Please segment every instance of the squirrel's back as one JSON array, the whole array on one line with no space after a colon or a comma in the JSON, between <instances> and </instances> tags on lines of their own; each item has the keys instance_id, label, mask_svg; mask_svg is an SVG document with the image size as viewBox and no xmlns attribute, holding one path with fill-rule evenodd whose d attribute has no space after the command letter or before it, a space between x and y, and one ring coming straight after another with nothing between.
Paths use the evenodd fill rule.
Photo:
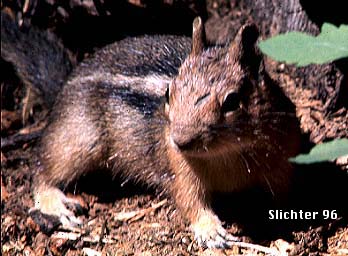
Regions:
<instances>
[{"instance_id":1,"label":"squirrel's back","mask_svg":"<svg viewBox=\"0 0 348 256\"><path fill-rule=\"evenodd\" d=\"M161 35L156 35L150 36L147 35L139 37L130 37L114 43L105 47L98 51L92 56L84 60L75 70L70 77L70 80L81 79L113 78L116 82L116 75L118 80L122 80L125 86L130 85L134 88L136 87L140 90L146 90L143 92L153 93L162 96L167 86L167 80L176 75L181 64L189 54L191 42L190 38L181 36ZM162 86L157 84L156 86L152 87L143 86L140 81L141 79L158 81L163 80Z\"/></svg>"}]
</instances>

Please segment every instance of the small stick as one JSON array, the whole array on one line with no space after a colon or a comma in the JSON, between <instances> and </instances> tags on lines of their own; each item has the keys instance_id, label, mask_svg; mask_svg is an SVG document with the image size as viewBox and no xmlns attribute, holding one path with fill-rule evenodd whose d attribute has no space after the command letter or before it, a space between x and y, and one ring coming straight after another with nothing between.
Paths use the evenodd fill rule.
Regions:
<instances>
[{"instance_id":1,"label":"small stick","mask_svg":"<svg viewBox=\"0 0 348 256\"><path fill-rule=\"evenodd\" d=\"M162 206L167 202L167 199L165 199L156 204L151 205L151 207L144 209L128 212L120 212L115 215L117 216L114 216L114 219L120 221L128 221L133 222L138 220L150 212L153 211Z\"/></svg>"},{"instance_id":2,"label":"small stick","mask_svg":"<svg viewBox=\"0 0 348 256\"><path fill-rule=\"evenodd\" d=\"M6 137L1 139L1 148L2 150L10 148L18 147L24 144L25 143L29 142L38 138L41 137L42 133L42 130L38 131L36 131L32 133L27 134L23 134L17 133L11 136Z\"/></svg>"},{"instance_id":3,"label":"small stick","mask_svg":"<svg viewBox=\"0 0 348 256\"><path fill-rule=\"evenodd\" d=\"M263 246L260 245L243 242L231 241L232 242L228 242L228 245L232 247L233 246L237 246L242 248L246 248L258 251L258 252L262 252L268 255L276 256L280 256L282 255L278 250Z\"/></svg>"}]
</instances>

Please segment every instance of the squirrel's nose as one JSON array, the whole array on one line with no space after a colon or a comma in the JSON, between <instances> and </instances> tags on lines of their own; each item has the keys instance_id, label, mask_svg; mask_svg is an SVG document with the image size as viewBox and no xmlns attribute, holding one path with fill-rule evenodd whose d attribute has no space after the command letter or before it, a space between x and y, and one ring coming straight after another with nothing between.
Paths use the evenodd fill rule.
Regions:
<instances>
[{"instance_id":1,"label":"squirrel's nose","mask_svg":"<svg viewBox=\"0 0 348 256\"><path fill-rule=\"evenodd\" d=\"M171 135L171 140L175 147L181 151L193 149L191 148L194 146L196 139L188 136L176 135L172 134L174 135Z\"/></svg>"}]
</instances>

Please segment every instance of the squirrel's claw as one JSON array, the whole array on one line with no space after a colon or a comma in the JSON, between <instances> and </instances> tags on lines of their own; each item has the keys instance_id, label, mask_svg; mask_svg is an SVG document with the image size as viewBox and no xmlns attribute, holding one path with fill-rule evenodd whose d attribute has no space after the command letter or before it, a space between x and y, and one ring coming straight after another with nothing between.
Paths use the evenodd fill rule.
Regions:
<instances>
[{"instance_id":1,"label":"squirrel's claw","mask_svg":"<svg viewBox=\"0 0 348 256\"><path fill-rule=\"evenodd\" d=\"M197 241L198 245L203 247L210 248L230 248L230 242L239 241L240 239L230 234L223 228L221 223L217 216L213 214L213 213L209 211L205 211L200 217L197 222L192 225L194 231L195 237L196 242Z\"/></svg>"},{"instance_id":2,"label":"squirrel's claw","mask_svg":"<svg viewBox=\"0 0 348 256\"><path fill-rule=\"evenodd\" d=\"M69 228L78 227L82 225L82 221L76 217L74 212L78 211L82 209L82 207L78 200L66 197L62 191L56 188L52 187L45 186L45 187L41 186L40 188L35 191L34 196L35 206L32 210L38 210L42 213L48 215L52 215L58 217L63 226Z\"/></svg>"}]
</instances>

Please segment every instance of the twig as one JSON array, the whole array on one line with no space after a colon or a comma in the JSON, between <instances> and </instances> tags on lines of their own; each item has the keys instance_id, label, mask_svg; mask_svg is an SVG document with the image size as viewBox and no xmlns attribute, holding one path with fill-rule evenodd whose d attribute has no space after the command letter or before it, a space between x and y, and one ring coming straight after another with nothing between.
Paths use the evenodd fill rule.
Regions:
<instances>
[{"instance_id":1,"label":"twig","mask_svg":"<svg viewBox=\"0 0 348 256\"><path fill-rule=\"evenodd\" d=\"M27 134L23 134L17 133L11 136L6 137L1 139L1 148L2 150L11 148L15 148L41 137L42 133L42 130L38 131L37 131Z\"/></svg>"},{"instance_id":2,"label":"twig","mask_svg":"<svg viewBox=\"0 0 348 256\"><path fill-rule=\"evenodd\" d=\"M90 256L101 256L102 254L102 253L97 251L90 248L86 248L86 247L81 250L83 251L85 255Z\"/></svg>"},{"instance_id":3,"label":"twig","mask_svg":"<svg viewBox=\"0 0 348 256\"><path fill-rule=\"evenodd\" d=\"M235 242L233 241L228 243L230 247L235 246L237 246L243 248L245 248L253 250L264 253L265 254L275 256L280 256L282 255L278 250L263 246L260 245L243 242Z\"/></svg>"},{"instance_id":4,"label":"twig","mask_svg":"<svg viewBox=\"0 0 348 256\"><path fill-rule=\"evenodd\" d=\"M127 221L132 222L136 221L140 219L150 212L154 211L155 210L164 205L167 201L167 199L165 199L156 204L154 204L150 207L148 208L135 211L127 212L121 212L117 213L114 219L118 221Z\"/></svg>"},{"instance_id":5,"label":"twig","mask_svg":"<svg viewBox=\"0 0 348 256\"><path fill-rule=\"evenodd\" d=\"M100 237L98 243L98 245L102 245L103 241L102 241L104 237L104 233L106 232L106 224L107 222L108 221L104 220L101 228L101 232Z\"/></svg>"}]
</instances>

